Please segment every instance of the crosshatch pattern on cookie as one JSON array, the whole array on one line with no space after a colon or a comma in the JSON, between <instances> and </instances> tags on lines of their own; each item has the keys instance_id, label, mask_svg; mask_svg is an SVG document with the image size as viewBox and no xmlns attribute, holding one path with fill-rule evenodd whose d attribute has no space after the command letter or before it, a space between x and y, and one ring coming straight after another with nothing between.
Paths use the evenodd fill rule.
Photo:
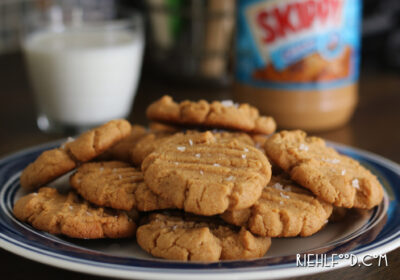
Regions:
<instances>
[{"instance_id":1,"label":"crosshatch pattern on cookie","mask_svg":"<svg viewBox=\"0 0 400 280\"><path fill-rule=\"evenodd\" d=\"M349 208L353 207L360 208L369 209L377 205L382 201L383 195L383 189L377 178L368 170L355 160L338 153L332 148L326 146L323 139L315 137L309 137L302 131L297 130L295 131L283 131L272 136L268 139L265 145L265 150L269 158L276 164L289 173L291 178L302 186L310 190L317 196L324 200L337 206Z\"/></svg>"},{"instance_id":2,"label":"crosshatch pattern on cookie","mask_svg":"<svg viewBox=\"0 0 400 280\"><path fill-rule=\"evenodd\" d=\"M170 139L174 134L167 132L157 132L155 133L151 132L146 135L139 140L133 147L130 152L131 162L136 166L140 166L144 159L157 148L164 143ZM252 138L246 133L235 132L219 131L213 131L214 136L219 139L230 140L236 139L250 145L254 145ZM195 134L200 132L192 130L188 130L184 133L189 134L193 133Z\"/></svg>"},{"instance_id":3,"label":"crosshatch pattern on cookie","mask_svg":"<svg viewBox=\"0 0 400 280\"><path fill-rule=\"evenodd\" d=\"M90 130L86 132L79 136L76 140L66 143L65 146L74 159L80 162L86 162L96 157L126 137L130 136L131 130L131 125L128 121L124 120L112 120L103 125Z\"/></svg>"},{"instance_id":4,"label":"crosshatch pattern on cookie","mask_svg":"<svg viewBox=\"0 0 400 280\"><path fill-rule=\"evenodd\" d=\"M124 138L128 136L131 130L131 126L129 122L125 120L113 120L103 125L85 132L76 139L70 138L58 148L43 152L36 160L28 165L23 171L20 178L20 182L22 187L27 190L33 190L50 182L62 175L74 169L77 164L91 160L96 157L115 144Z\"/></svg>"},{"instance_id":5,"label":"crosshatch pattern on cookie","mask_svg":"<svg viewBox=\"0 0 400 280\"><path fill-rule=\"evenodd\" d=\"M174 216L163 214L152 214L146 223L138 228L137 236L138 244L146 251L154 256L169 259L187 261L212 261L242 259L251 259L261 257L266 253L270 246L271 242L270 238L255 236L243 228L235 228L223 225L215 221L215 218L201 219L192 219L180 216Z\"/></svg>"},{"instance_id":6,"label":"crosshatch pattern on cookie","mask_svg":"<svg viewBox=\"0 0 400 280\"><path fill-rule=\"evenodd\" d=\"M71 185L75 188L80 195L89 201L97 205L110 207L116 209L129 210L133 208L142 211L149 211L170 208L174 208L173 204L153 193L146 185L143 178L143 173L125 162L111 161L105 162L88 163L84 164L78 168L76 173L71 176L70 181Z\"/></svg>"},{"instance_id":7,"label":"crosshatch pattern on cookie","mask_svg":"<svg viewBox=\"0 0 400 280\"><path fill-rule=\"evenodd\" d=\"M239 226L244 226L249 229L252 233L262 236L279 237L309 236L317 232L327 223L328 219L332 212L332 205L315 197L312 193L305 189L301 188L291 181L278 176L272 176L270 183L264 188L261 197L251 208L233 211L228 211L221 215L221 218L227 222Z\"/></svg>"},{"instance_id":8,"label":"crosshatch pattern on cookie","mask_svg":"<svg viewBox=\"0 0 400 280\"><path fill-rule=\"evenodd\" d=\"M152 191L173 203L177 208L200 215L211 215L220 214L228 209L239 209L246 208L255 203L260 196L263 186L269 182L271 174L271 168L267 158L263 153L254 147L232 139L218 139L210 132L203 133L178 134L162 145L145 159L142 166L146 183Z\"/></svg>"},{"instance_id":9,"label":"crosshatch pattern on cookie","mask_svg":"<svg viewBox=\"0 0 400 280\"><path fill-rule=\"evenodd\" d=\"M45 231L54 234L61 234L75 238L93 239L102 238L121 238L134 236L136 228L135 222L128 216L126 212L109 210L100 207L98 208L91 206L88 202L81 199L73 192L64 195L59 193L56 189L44 187L37 192L29 194L19 199L15 205L13 211L16 218L24 222L27 222L37 229Z\"/></svg>"}]
</instances>

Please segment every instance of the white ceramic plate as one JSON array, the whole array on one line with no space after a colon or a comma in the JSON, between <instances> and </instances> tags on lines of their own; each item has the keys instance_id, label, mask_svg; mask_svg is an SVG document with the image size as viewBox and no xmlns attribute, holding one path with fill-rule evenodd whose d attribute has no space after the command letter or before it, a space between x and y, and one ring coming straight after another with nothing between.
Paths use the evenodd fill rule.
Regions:
<instances>
[{"instance_id":1,"label":"white ceramic plate","mask_svg":"<svg viewBox=\"0 0 400 280\"><path fill-rule=\"evenodd\" d=\"M319 233L307 238L276 238L272 240L272 245L266 256L260 259L244 261L227 261L208 263L196 263L169 261L153 258L138 247L134 240L77 240L59 237L36 230L31 227L16 220L11 212L15 200L23 194L19 185L19 176L22 169L31 162L44 150L54 147L60 143L53 143L25 150L0 160L0 246L9 251L32 260L65 269L97 275L122 278L165 279L272 279L297 276L321 272L350 265L369 256L383 254L400 246L400 166L379 156L363 151L331 143L340 152L358 160L378 176L385 189L384 201L377 207L368 212L352 211L346 220L335 224L329 224ZM303 254L318 254L318 257L324 257L324 267L320 265L304 267ZM296 257L300 253L300 264ZM62 178L56 184L63 184Z\"/></svg>"}]
</instances>

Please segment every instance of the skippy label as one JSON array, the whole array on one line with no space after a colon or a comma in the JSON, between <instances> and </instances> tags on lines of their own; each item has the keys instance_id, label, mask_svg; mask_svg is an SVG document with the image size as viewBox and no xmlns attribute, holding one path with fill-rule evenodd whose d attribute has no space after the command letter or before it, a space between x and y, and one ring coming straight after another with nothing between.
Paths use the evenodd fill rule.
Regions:
<instances>
[{"instance_id":1,"label":"skippy label","mask_svg":"<svg viewBox=\"0 0 400 280\"><path fill-rule=\"evenodd\" d=\"M239 82L265 87L307 89L342 86L356 81L358 77L360 41L361 7L361 0L240 0L238 12L238 33L236 45L236 77Z\"/></svg>"}]
</instances>

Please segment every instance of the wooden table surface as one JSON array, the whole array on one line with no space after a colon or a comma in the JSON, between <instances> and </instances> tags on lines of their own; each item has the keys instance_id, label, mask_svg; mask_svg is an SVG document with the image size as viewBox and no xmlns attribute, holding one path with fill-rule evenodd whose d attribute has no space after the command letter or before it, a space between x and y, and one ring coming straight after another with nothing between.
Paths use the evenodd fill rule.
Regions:
<instances>
[{"instance_id":1,"label":"wooden table surface","mask_svg":"<svg viewBox=\"0 0 400 280\"><path fill-rule=\"evenodd\" d=\"M388 158L396 162L400 163L400 74L363 71L360 83L360 102L353 118L347 125L336 130L317 134L330 140L367 150ZM28 147L64 137L64 135L51 135L42 133L37 129L33 99L21 56L17 54L15 55L0 56L0 157ZM147 73L143 75L130 119L133 123L146 124L144 116L144 110L151 101L166 93L173 95L176 99L225 99L230 98L230 89L223 89L215 90L170 84L152 79ZM0 265L2 275L6 275L12 279L93 279L102 279L102 278L73 272L52 267L29 260L0 249ZM398 279L400 274L400 248L387 254L388 267L382 266L378 268L377 261L372 262L372 266L349 267L308 277L300 277L296 279Z\"/></svg>"}]
</instances>

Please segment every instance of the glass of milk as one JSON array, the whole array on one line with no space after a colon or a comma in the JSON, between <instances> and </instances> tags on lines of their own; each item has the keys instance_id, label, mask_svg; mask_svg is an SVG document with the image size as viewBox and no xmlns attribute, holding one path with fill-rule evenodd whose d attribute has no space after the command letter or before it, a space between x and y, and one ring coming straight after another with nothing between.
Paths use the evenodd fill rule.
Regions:
<instances>
[{"instance_id":1,"label":"glass of milk","mask_svg":"<svg viewBox=\"0 0 400 280\"><path fill-rule=\"evenodd\" d=\"M48 18L32 30L25 38L23 46L29 73L35 96L38 113L37 124L42 131L51 132L80 132L86 129L116 118L126 118L130 113L140 74L144 45L144 38L143 21L139 14L133 12L121 19L85 22L83 14L78 8L68 16L68 22L63 16L63 11L56 7L50 9Z\"/></svg>"}]
</instances>

